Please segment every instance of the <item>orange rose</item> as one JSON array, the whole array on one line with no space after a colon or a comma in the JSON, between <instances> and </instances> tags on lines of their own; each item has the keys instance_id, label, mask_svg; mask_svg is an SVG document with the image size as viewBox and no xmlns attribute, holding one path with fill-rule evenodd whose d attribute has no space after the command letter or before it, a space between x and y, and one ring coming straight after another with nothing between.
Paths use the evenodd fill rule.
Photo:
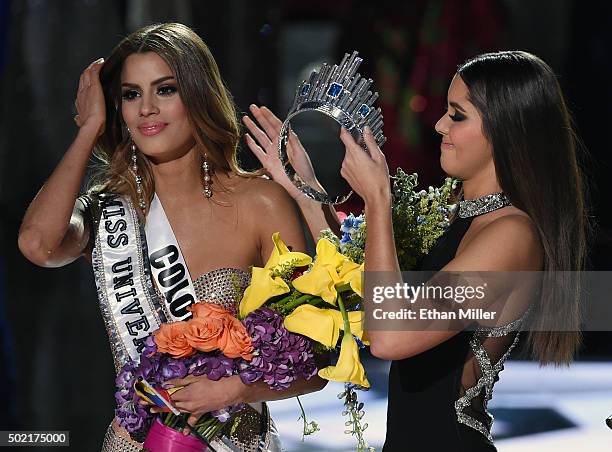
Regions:
<instances>
[{"instance_id":1,"label":"orange rose","mask_svg":"<svg viewBox=\"0 0 612 452\"><path fill-rule=\"evenodd\" d=\"M232 315L228 311L221 306L217 304L204 302L200 302L193 304L186 309L193 313L193 318L210 318L223 319Z\"/></svg>"},{"instance_id":2,"label":"orange rose","mask_svg":"<svg viewBox=\"0 0 612 452\"><path fill-rule=\"evenodd\" d=\"M185 336L190 345L197 350L204 352L214 351L219 349L219 340L223 333L224 329L224 321L218 318L201 318L197 317L187 322L188 327Z\"/></svg>"},{"instance_id":3,"label":"orange rose","mask_svg":"<svg viewBox=\"0 0 612 452\"><path fill-rule=\"evenodd\" d=\"M159 352L170 354L175 358L180 358L188 356L194 353L194 349L188 342L185 336L186 328L186 322L163 323L158 330L154 334L154 340L157 346Z\"/></svg>"},{"instance_id":4,"label":"orange rose","mask_svg":"<svg viewBox=\"0 0 612 452\"><path fill-rule=\"evenodd\" d=\"M234 317L229 317L224 320L225 328L223 334L219 339L219 347L225 355L230 358L234 358L241 357L247 360L251 360L253 349L251 339L244 326L239 320Z\"/></svg>"}]
</instances>

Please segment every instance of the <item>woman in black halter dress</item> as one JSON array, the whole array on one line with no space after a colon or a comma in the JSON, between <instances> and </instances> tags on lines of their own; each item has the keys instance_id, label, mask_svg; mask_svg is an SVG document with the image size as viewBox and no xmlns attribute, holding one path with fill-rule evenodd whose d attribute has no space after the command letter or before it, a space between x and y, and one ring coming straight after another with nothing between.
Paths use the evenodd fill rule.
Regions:
<instances>
[{"instance_id":1,"label":"woman in black halter dress","mask_svg":"<svg viewBox=\"0 0 612 452\"><path fill-rule=\"evenodd\" d=\"M577 163L575 139L561 91L552 70L539 58L524 52L500 52L476 57L460 66L448 90L448 109L436 125L436 130L442 137L440 164L446 173L462 180L462 198L450 227L421 263L420 270L471 271L581 270L584 258L586 219L581 178ZM503 308L513 314L493 326L479 322L461 331L370 331L371 351L377 357L393 361L390 369L387 432L384 451L435 451L482 452L496 450L491 437L492 417L486 408L505 361L517 343L524 320L529 314L531 333L525 336L534 357L543 363L569 363L579 343L578 301L569 279L562 279L558 287L530 288L530 294L538 294L531 305L515 295ZM363 134L370 154L365 154L348 133L342 132L347 151L341 174L364 200L367 220L365 271L399 273L389 206L391 200L388 169L383 155L370 134ZM544 331L542 319L554 319L564 333Z\"/></svg>"}]
</instances>

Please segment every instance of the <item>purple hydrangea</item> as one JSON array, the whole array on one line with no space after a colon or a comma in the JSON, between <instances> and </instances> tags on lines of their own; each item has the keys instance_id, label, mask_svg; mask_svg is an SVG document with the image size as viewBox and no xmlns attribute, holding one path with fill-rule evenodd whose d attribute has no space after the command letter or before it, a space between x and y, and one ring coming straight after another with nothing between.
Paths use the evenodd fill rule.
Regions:
<instances>
[{"instance_id":1,"label":"purple hydrangea","mask_svg":"<svg viewBox=\"0 0 612 452\"><path fill-rule=\"evenodd\" d=\"M142 442L154 418L147 408L139 405L139 397L135 392L133 385L141 377L155 386L160 386L166 381L192 375L197 376L204 375L214 381L237 374L246 385L262 379L271 389L282 390L288 388L292 382L300 378L309 379L318 372L309 340L302 336L290 332L284 327L282 314L263 306L249 314L244 321L245 326L252 339L252 344L255 350L251 361L229 358L217 352L207 353L199 352L186 358L176 359L158 352L152 336L146 339L139 363L130 361L124 365L116 378L117 389L115 397L117 403L116 416L119 422L130 434L134 439ZM244 408L244 403L211 412L214 417L223 422L227 421L232 414Z\"/></svg>"},{"instance_id":2,"label":"purple hydrangea","mask_svg":"<svg viewBox=\"0 0 612 452\"><path fill-rule=\"evenodd\" d=\"M262 307L250 313L244 320L245 326L252 339L252 344L255 351L251 361L242 360L239 364L239 374L244 384L250 384L262 379L271 389L280 390L286 389L298 378L310 379L317 371L312 350L309 340L302 336L290 332L284 327L282 314L267 307Z\"/></svg>"},{"instance_id":3,"label":"purple hydrangea","mask_svg":"<svg viewBox=\"0 0 612 452\"><path fill-rule=\"evenodd\" d=\"M235 360L222 355L218 355L216 356L207 356L203 363L203 366L193 372L194 375L206 375L210 379L216 381L224 377L228 377L234 374L236 369Z\"/></svg>"}]
</instances>

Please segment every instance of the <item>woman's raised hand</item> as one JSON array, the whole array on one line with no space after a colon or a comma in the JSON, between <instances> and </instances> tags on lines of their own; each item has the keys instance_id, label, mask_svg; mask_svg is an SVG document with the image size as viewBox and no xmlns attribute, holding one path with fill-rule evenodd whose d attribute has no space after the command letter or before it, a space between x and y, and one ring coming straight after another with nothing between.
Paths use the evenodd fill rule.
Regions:
<instances>
[{"instance_id":1,"label":"woman's raised hand","mask_svg":"<svg viewBox=\"0 0 612 452\"><path fill-rule=\"evenodd\" d=\"M351 187L366 203L390 202L391 195L389 171L385 157L377 143L369 127L365 127L363 135L369 153L365 152L345 128L341 129L340 138L345 146L346 152L341 169L341 174Z\"/></svg>"},{"instance_id":2,"label":"woman's raised hand","mask_svg":"<svg viewBox=\"0 0 612 452\"><path fill-rule=\"evenodd\" d=\"M97 137L103 134L106 117L105 101L102 88L99 77L100 71L104 63L104 59L100 58L89 65L83 72L80 77L75 106L78 114L74 118L78 128L90 128L95 131Z\"/></svg>"},{"instance_id":3,"label":"woman's raised hand","mask_svg":"<svg viewBox=\"0 0 612 452\"><path fill-rule=\"evenodd\" d=\"M290 180L287 175L278 154L279 137L282 125L280 119L266 107L259 107L251 104L250 110L257 122L256 124L248 115L242 118L243 122L250 132L246 134L246 141L249 147L261 163L270 177L282 186L296 200L304 196ZM291 131L288 142L287 153L290 163L303 181L314 187L320 187L315 175L311 162L297 135Z\"/></svg>"}]
</instances>

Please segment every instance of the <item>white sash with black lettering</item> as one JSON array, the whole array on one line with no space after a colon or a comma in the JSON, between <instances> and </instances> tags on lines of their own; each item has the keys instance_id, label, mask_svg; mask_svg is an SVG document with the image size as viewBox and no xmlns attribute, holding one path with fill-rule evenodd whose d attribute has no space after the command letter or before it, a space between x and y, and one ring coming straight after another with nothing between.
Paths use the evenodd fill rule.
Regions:
<instances>
[{"instance_id":1,"label":"white sash with black lettering","mask_svg":"<svg viewBox=\"0 0 612 452\"><path fill-rule=\"evenodd\" d=\"M155 194L148 214L145 228L151 269L154 280L164 297L166 305L166 311L170 316L171 321L183 320L191 317L191 313L186 308L197 301L190 274L173 231L158 196Z\"/></svg>"},{"instance_id":2,"label":"white sash with black lettering","mask_svg":"<svg viewBox=\"0 0 612 452\"><path fill-rule=\"evenodd\" d=\"M100 222L96 242L96 251L93 262L101 308L109 333L115 364L118 369L130 359L137 362L146 338L160 326L161 322L146 265L146 253L143 257L146 246L143 241L136 211L128 200L118 196L109 196L102 200Z\"/></svg>"}]
</instances>

